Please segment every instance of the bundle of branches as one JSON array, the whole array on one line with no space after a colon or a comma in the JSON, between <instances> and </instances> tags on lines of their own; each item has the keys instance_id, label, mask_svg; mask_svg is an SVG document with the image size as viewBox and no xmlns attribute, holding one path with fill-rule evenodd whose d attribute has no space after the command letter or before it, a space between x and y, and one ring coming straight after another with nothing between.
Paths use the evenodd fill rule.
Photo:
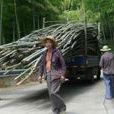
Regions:
<instances>
[{"instance_id":1,"label":"bundle of branches","mask_svg":"<svg viewBox=\"0 0 114 114\"><path fill-rule=\"evenodd\" d=\"M3 45L0 46L0 70L5 70L4 75L5 75L12 71L13 73L13 70L24 69L24 70L14 79L19 81L18 82L17 84L21 84L24 81L30 76L34 73L35 69L39 70L38 69L38 64L40 61L41 55L46 49L40 46L40 39L43 38L48 35L53 35L56 39L59 45L58 46L62 53L65 58L74 56L75 55L85 54L85 41L87 42L87 48L86 46L87 52L87 54L92 55L100 54L99 53L99 47L97 37L98 34L97 27L96 25L88 24L86 29L87 31L87 38L85 39L85 35L84 28L85 28L84 24L68 23L66 24L57 24L38 30L37 30L26 36L18 40L18 41Z\"/></svg>"}]
</instances>

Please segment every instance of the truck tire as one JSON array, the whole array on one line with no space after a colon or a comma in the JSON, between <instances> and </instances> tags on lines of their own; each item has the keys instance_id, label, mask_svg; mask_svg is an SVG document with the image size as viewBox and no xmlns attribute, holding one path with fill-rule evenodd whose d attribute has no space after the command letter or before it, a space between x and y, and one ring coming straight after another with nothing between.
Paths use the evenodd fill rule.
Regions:
<instances>
[{"instance_id":1,"label":"truck tire","mask_svg":"<svg viewBox=\"0 0 114 114\"><path fill-rule=\"evenodd\" d=\"M100 80L100 68L98 66L97 76L97 80Z\"/></svg>"},{"instance_id":2,"label":"truck tire","mask_svg":"<svg viewBox=\"0 0 114 114\"><path fill-rule=\"evenodd\" d=\"M86 72L87 81L90 83L94 83L95 82L94 77L93 68L88 68Z\"/></svg>"}]
</instances>

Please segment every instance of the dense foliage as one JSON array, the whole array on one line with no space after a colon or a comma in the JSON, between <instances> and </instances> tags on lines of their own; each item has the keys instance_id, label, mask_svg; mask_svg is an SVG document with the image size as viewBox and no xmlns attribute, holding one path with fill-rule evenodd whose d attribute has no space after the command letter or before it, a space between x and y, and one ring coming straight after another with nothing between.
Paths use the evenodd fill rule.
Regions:
<instances>
[{"instance_id":1,"label":"dense foliage","mask_svg":"<svg viewBox=\"0 0 114 114\"><path fill-rule=\"evenodd\" d=\"M74 20L77 22L84 22L86 18L87 23L91 22L92 23L100 23L102 32L103 32L103 38L106 39L113 39L114 37L113 28L114 30L114 16L113 18L114 10L114 0L0 0L0 44L2 44L14 41L26 35L32 31L38 29L42 28L43 26L44 16L46 21L63 21L61 22L68 20ZM49 23L52 24L54 23Z\"/></svg>"}]
</instances>

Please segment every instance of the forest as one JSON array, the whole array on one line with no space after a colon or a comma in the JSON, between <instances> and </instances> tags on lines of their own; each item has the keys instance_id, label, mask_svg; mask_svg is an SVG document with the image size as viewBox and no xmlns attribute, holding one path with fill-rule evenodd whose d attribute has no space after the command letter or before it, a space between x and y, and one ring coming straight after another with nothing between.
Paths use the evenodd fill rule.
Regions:
<instances>
[{"instance_id":1,"label":"forest","mask_svg":"<svg viewBox=\"0 0 114 114\"><path fill-rule=\"evenodd\" d=\"M57 23L61 23L69 21L74 21L77 23L84 23L84 22L96 24L100 25L100 30L102 33L102 38L106 40L113 40L114 38L114 31L113 33L114 25L114 0L0 0L0 45L15 41L27 35L33 31L36 30L43 28L43 27Z\"/></svg>"}]
</instances>

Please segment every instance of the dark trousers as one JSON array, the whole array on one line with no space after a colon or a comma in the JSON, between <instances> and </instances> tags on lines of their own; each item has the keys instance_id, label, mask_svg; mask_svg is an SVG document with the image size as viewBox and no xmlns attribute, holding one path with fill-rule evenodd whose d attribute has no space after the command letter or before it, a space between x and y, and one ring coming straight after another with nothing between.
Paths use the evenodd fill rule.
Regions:
<instances>
[{"instance_id":1,"label":"dark trousers","mask_svg":"<svg viewBox=\"0 0 114 114\"><path fill-rule=\"evenodd\" d=\"M109 99L114 98L114 75L108 74L103 74L103 76L105 84L106 91L105 92L105 98Z\"/></svg>"},{"instance_id":2,"label":"dark trousers","mask_svg":"<svg viewBox=\"0 0 114 114\"><path fill-rule=\"evenodd\" d=\"M60 95L61 82L60 79L56 79L52 81L51 78L50 72L48 72L47 74L46 72L46 77L48 89L50 98L52 105L52 110L55 114L59 114L61 111L65 111L66 110L66 106L63 99Z\"/></svg>"}]
</instances>

